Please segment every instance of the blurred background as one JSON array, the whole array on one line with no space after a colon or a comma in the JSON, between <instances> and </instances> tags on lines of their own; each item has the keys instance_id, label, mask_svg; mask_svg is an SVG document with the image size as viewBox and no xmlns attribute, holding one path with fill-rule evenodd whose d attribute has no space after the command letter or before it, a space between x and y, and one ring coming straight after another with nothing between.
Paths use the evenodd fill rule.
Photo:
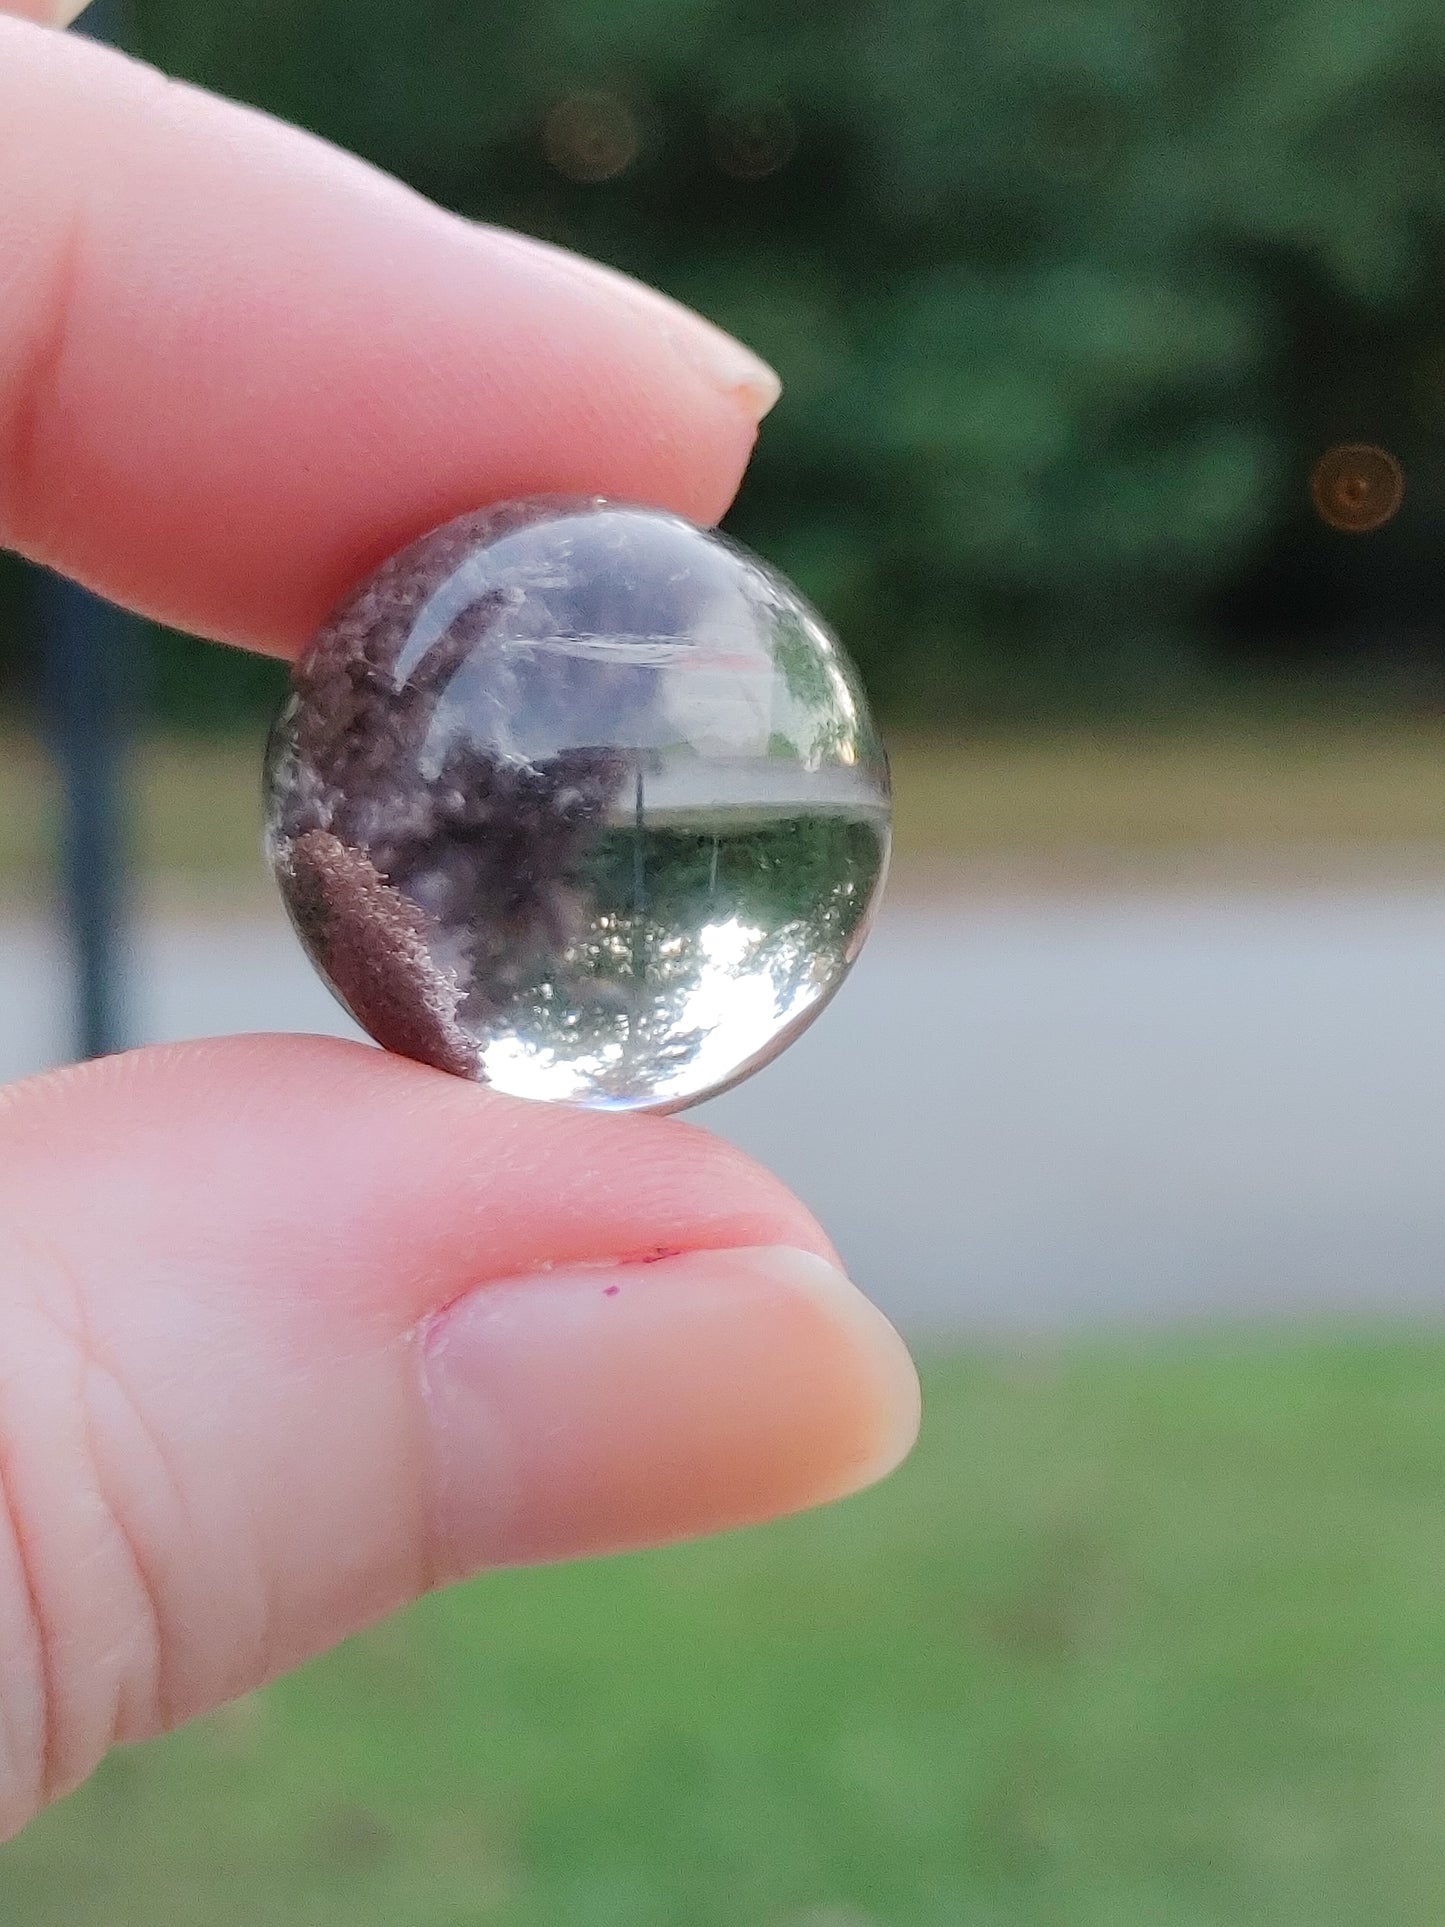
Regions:
<instances>
[{"instance_id":1,"label":"blurred background","mask_svg":"<svg viewBox=\"0 0 1445 1927\"><path fill-rule=\"evenodd\" d=\"M930 1401L922 1448L891 1486L827 1514L701 1547L461 1588L187 1734L125 1756L0 1857L0 1913L26 1923L552 1927L1421 1927L1445 1917L1445 627L1445 19L1434 0L813 0L230 0L136 0L129 33L147 58L343 141L447 204L596 254L692 302L771 358L786 384L729 527L795 577L835 622L863 667L895 751L897 876L878 934L837 1007L763 1079L696 1114L776 1166L819 1211L858 1276L920 1345ZM257 769L278 668L137 626L104 643L113 681L73 683L95 613L15 566L0 572L0 1076L63 1060L77 1035L55 858L65 818L41 723L65 717L102 792L113 746L123 784L119 965L91 995L112 1033L138 1040L247 1028L346 1029L290 940L260 865ZM110 902L83 848L69 880L102 927Z\"/></svg>"}]
</instances>

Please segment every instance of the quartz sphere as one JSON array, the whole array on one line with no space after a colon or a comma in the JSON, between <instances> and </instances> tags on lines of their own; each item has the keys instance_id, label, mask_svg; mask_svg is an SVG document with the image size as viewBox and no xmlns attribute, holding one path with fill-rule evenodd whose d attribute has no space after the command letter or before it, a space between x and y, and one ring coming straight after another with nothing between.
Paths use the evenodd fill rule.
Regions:
<instances>
[{"instance_id":1,"label":"quartz sphere","mask_svg":"<svg viewBox=\"0 0 1445 1927\"><path fill-rule=\"evenodd\" d=\"M838 987L867 934L886 867L890 836L888 766L853 669L821 619L786 581L730 542L667 513L590 498L527 500L472 514L432 532L393 558L339 607L299 662L268 751L267 851L294 925L321 974L358 1023L382 1046L519 1096L615 1109L674 1110L714 1094L760 1067L800 1032Z\"/></svg>"}]
</instances>

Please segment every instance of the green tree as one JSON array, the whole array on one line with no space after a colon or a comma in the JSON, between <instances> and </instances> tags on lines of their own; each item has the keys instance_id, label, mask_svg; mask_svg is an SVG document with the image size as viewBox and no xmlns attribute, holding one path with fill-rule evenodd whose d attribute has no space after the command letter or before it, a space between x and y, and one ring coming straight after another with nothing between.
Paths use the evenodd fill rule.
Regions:
<instances>
[{"instance_id":1,"label":"green tree","mask_svg":"<svg viewBox=\"0 0 1445 1927\"><path fill-rule=\"evenodd\" d=\"M535 0L238 0L229 8L137 0L142 48L164 66L292 117L362 152L465 213L512 223L601 255L693 301L771 356L787 383L732 524L823 603L885 703L991 709L1143 700L1208 679L1217 657L1199 613L1301 509L1308 461L1332 440L1394 438L1412 476L1436 477L1445 394L1436 269L1445 219L1445 13L1424 0L832 0ZM193 705L218 672L167 655L169 700ZM1390 540L1433 546L1432 479Z\"/></svg>"}]
</instances>

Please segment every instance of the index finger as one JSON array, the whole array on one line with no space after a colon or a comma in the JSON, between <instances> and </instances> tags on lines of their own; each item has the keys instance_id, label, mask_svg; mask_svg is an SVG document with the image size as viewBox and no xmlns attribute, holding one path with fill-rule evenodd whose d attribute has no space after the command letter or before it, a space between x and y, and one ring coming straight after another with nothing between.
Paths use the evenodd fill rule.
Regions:
<instances>
[{"instance_id":1,"label":"index finger","mask_svg":"<svg viewBox=\"0 0 1445 1927\"><path fill-rule=\"evenodd\" d=\"M761 362L702 319L617 274L523 237L461 221L323 141L164 77L105 48L15 19L0 18L0 541L146 613L201 634L283 654L296 649L344 590L408 538L470 507L533 492L600 492L669 508L711 522L730 502L777 381Z\"/></svg>"}]
</instances>

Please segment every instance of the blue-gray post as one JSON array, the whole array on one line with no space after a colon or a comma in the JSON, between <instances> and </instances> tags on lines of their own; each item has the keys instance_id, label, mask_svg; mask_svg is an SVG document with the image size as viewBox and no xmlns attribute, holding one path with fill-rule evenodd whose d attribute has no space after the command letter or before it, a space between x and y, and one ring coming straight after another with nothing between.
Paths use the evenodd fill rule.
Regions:
<instances>
[{"instance_id":1,"label":"blue-gray post","mask_svg":"<svg viewBox=\"0 0 1445 1927\"><path fill-rule=\"evenodd\" d=\"M49 742L61 781L62 811L59 857L59 898L72 960L74 989L73 1054L84 1059L121 1049L128 1040L124 969L127 847L124 773L134 631L131 618L61 578L41 572L36 582Z\"/></svg>"},{"instance_id":2,"label":"blue-gray post","mask_svg":"<svg viewBox=\"0 0 1445 1927\"><path fill-rule=\"evenodd\" d=\"M73 1050L80 1058L107 1054L128 1042L124 970L127 848L124 774L128 716L135 678L136 627L130 617L58 577L39 571L36 580L36 611L43 662L43 692L51 751L60 774L63 802L59 865L60 899L75 970ZM98 0L83 20L83 30L98 39L118 40L123 0Z\"/></svg>"}]
</instances>

